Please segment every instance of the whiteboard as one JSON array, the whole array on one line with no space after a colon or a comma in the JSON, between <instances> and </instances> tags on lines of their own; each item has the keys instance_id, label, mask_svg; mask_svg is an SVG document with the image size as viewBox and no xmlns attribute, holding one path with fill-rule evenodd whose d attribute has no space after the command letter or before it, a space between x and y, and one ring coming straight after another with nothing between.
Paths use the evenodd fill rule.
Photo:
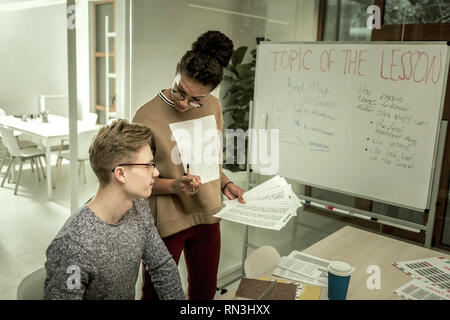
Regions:
<instances>
[{"instance_id":1,"label":"whiteboard","mask_svg":"<svg viewBox=\"0 0 450 320\"><path fill-rule=\"evenodd\" d=\"M438 136L448 71L448 48L446 42L367 43L276 43L265 42L258 45L255 81L254 114L251 136L249 162L253 170L262 174L278 174L309 185L395 205L420 210L429 208L430 193L437 149Z\"/></svg>"}]
</instances>

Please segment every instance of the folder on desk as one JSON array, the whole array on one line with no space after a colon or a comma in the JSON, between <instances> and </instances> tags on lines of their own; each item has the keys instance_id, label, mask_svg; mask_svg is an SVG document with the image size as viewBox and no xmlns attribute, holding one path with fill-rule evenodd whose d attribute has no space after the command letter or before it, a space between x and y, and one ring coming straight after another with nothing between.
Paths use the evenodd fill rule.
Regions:
<instances>
[{"instance_id":1,"label":"folder on desk","mask_svg":"<svg viewBox=\"0 0 450 320\"><path fill-rule=\"evenodd\" d=\"M266 278L254 279L242 278L236 293L236 300L257 300L263 295L265 296L264 300L319 300L321 291L321 288L316 286L279 280L273 280ZM277 283L275 284L268 295L265 295L266 291L274 281Z\"/></svg>"},{"instance_id":2,"label":"folder on desk","mask_svg":"<svg viewBox=\"0 0 450 320\"><path fill-rule=\"evenodd\" d=\"M241 300L258 300L261 296L265 295L267 289L269 289L271 285L273 285L274 281L246 278L242 278L236 293L236 299ZM296 295L297 286L295 284L285 283L277 283L273 287L268 295L263 299L268 300L294 300Z\"/></svg>"}]
</instances>

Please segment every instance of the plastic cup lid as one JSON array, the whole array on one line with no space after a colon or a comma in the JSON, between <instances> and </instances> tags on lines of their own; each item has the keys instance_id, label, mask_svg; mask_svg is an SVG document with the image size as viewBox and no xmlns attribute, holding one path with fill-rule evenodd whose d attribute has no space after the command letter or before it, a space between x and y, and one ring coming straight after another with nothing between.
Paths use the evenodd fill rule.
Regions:
<instances>
[{"instance_id":1,"label":"plastic cup lid","mask_svg":"<svg viewBox=\"0 0 450 320\"><path fill-rule=\"evenodd\" d=\"M340 276L347 276L352 274L355 270L356 269L352 267L348 264L344 262L338 261L331 261L328 267L328 271L333 274Z\"/></svg>"}]
</instances>

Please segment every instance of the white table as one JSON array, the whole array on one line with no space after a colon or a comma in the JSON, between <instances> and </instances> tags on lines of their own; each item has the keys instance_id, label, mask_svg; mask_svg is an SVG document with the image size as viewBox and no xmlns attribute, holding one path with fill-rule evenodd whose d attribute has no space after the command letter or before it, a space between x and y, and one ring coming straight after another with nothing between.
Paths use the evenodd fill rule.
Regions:
<instances>
[{"instance_id":1,"label":"white table","mask_svg":"<svg viewBox=\"0 0 450 320\"><path fill-rule=\"evenodd\" d=\"M69 118L50 114L48 117L48 123L43 123L41 118L25 121L23 121L19 118L12 116L6 116L0 117L0 126L19 131L38 138L39 142L38 143L44 147L46 151L47 177L48 200L52 200L52 181L51 158L51 146L60 144L61 139L69 137ZM96 129L97 126L88 125L82 121L78 121L78 132Z\"/></svg>"}]
</instances>

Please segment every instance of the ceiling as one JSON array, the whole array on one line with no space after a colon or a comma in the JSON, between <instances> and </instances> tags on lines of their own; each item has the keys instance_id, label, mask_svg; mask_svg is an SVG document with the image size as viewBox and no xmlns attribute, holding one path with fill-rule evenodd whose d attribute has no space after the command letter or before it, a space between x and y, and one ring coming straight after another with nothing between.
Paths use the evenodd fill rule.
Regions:
<instances>
[{"instance_id":1,"label":"ceiling","mask_svg":"<svg viewBox=\"0 0 450 320\"><path fill-rule=\"evenodd\" d=\"M26 2L35 1L33 0L0 0L0 5L13 3Z\"/></svg>"},{"instance_id":2,"label":"ceiling","mask_svg":"<svg viewBox=\"0 0 450 320\"><path fill-rule=\"evenodd\" d=\"M15 3L30 2L37 1L35 0L0 0L0 5L3 4ZM48 1L44 1L47 2L56 2L51 0L50 0Z\"/></svg>"},{"instance_id":3,"label":"ceiling","mask_svg":"<svg viewBox=\"0 0 450 320\"><path fill-rule=\"evenodd\" d=\"M45 6L64 3L67 2L64 0L0 0L0 11L14 11Z\"/></svg>"}]
</instances>

